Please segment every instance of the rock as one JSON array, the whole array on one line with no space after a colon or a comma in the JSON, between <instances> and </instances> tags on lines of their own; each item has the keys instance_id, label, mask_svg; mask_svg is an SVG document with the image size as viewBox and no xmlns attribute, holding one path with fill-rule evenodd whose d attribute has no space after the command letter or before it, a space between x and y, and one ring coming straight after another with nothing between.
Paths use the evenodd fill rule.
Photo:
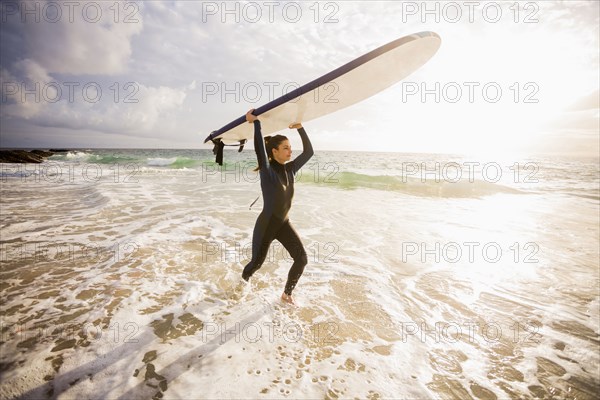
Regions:
<instances>
[{"instance_id":1,"label":"rock","mask_svg":"<svg viewBox=\"0 0 600 400\"><path fill-rule=\"evenodd\" d=\"M51 151L39 150L33 150L30 152L45 158L53 155L55 153Z\"/></svg>"},{"instance_id":2,"label":"rock","mask_svg":"<svg viewBox=\"0 0 600 400\"><path fill-rule=\"evenodd\" d=\"M30 152L23 150L0 150L0 163L40 163L44 161L45 157L52 155L54 153L48 151L36 150Z\"/></svg>"}]
</instances>

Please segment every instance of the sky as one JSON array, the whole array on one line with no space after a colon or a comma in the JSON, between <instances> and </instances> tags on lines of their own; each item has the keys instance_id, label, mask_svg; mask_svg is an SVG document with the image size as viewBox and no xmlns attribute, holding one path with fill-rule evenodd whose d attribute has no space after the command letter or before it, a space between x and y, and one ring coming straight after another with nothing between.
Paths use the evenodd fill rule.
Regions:
<instances>
[{"instance_id":1,"label":"sky","mask_svg":"<svg viewBox=\"0 0 600 400\"><path fill-rule=\"evenodd\" d=\"M432 31L442 38L441 48L428 63L404 80L362 102L304 124L316 150L377 151L495 155L500 154L545 154L599 156L600 2L594 1L381 1L285 1L213 2L187 1L89 2L5 1L1 2L0 49L0 148L212 148L202 142L209 133L247 112L384 44L415 32ZM297 136L288 133L293 147L300 146Z\"/></svg>"}]
</instances>

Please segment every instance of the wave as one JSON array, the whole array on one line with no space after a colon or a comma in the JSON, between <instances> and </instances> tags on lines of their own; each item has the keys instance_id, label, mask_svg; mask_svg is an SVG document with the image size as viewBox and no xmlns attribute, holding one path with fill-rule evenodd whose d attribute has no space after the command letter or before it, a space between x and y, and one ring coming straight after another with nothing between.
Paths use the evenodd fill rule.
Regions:
<instances>
[{"instance_id":1,"label":"wave","mask_svg":"<svg viewBox=\"0 0 600 400\"><path fill-rule=\"evenodd\" d=\"M321 185L328 185L342 189L358 189L362 188L398 192L416 196L459 198L468 198L493 195L503 193L512 194L525 193L520 190L496 183L479 180L466 180L455 182L441 180L437 182L433 179L423 182L420 178L385 175L369 175L345 171L323 179L316 179L310 174L301 175L296 181Z\"/></svg>"},{"instance_id":2,"label":"wave","mask_svg":"<svg viewBox=\"0 0 600 400\"><path fill-rule=\"evenodd\" d=\"M600 195L597 193L585 193L569 191L560 191L563 193L567 195L596 201L600 201Z\"/></svg>"},{"instance_id":3,"label":"wave","mask_svg":"<svg viewBox=\"0 0 600 400\"><path fill-rule=\"evenodd\" d=\"M154 158L152 159L148 159L146 164L149 166L166 166L170 165L175 162L176 158L168 158L170 159L162 158Z\"/></svg>"},{"instance_id":4,"label":"wave","mask_svg":"<svg viewBox=\"0 0 600 400\"><path fill-rule=\"evenodd\" d=\"M102 154L90 153L83 151L70 151L66 153L54 155L49 158L50 161L60 161L78 163L76 162L103 164L130 164L134 163L140 165L152 167L166 167L176 169L182 169L196 166L202 161L186 157L177 156L173 157L157 157L149 158L145 155L109 154Z\"/></svg>"},{"instance_id":5,"label":"wave","mask_svg":"<svg viewBox=\"0 0 600 400\"><path fill-rule=\"evenodd\" d=\"M120 155L105 155L89 153L81 151L70 151L65 154L56 154L50 157L48 160L72 162L80 162L104 164L129 163L140 161L136 157Z\"/></svg>"},{"instance_id":6,"label":"wave","mask_svg":"<svg viewBox=\"0 0 600 400\"><path fill-rule=\"evenodd\" d=\"M77 151L70 151L64 154L56 154L50 157L49 158L49 159L54 160L61 160L74 162L77 161L88 161L88 159L91 155L91 154L83 152Z\"/></svg>"},{"instance_id":7,"label":"wave","mask_svg":"<svg viewBox=\"0 0 600 400\"><path fill-rule=\"evenodd\" d=\"M182 169L199 165L200 161L185 157L174 157L172 158L156 158L148 159L146 163L149 166L168 167L178 169Z\"/></svg>"}]
</instances>

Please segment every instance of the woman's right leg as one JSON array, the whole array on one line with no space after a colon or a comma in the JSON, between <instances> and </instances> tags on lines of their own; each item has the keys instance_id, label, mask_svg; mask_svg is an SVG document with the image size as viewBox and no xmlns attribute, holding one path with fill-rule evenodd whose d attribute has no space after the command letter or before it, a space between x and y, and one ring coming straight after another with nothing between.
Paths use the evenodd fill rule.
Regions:
<instances>
[{"instance_id":1,"label":"woman's right leg","mask_svg":"<svg viewBox=\"0 0 600 400\"><path fill-rule=\"evenodd\" d=\"M262 265L267 256L270 245L280 227L281 222L275 218L270 218L262 214L258 218L253 232L252 251L252 259L245 267L242 274L242 278L247 281Z\"/></svg>"}]
</instances>

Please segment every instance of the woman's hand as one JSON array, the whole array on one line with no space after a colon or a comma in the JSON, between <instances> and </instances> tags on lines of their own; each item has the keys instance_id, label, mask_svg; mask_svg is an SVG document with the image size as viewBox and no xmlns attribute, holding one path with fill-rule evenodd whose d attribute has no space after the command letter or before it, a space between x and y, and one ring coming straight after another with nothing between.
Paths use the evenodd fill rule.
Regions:
<instances>
[{"instance_id":1,"label":"woman's hand","mask_svg":"<svg viewBox=\"0 0 600 400\"><path fill-rule=\"evenodd\" d=\"M300 123L294 123L289 125L289 129L298 129L302 128L302 124Z\"/></svg>"},{"instance_id":2,"label":"woman's hand","mask_svg":"<svg viewBox=\"0 0 600 400\"><path fill-rule=\"evenodd\" d=\"M253 123L256 119L257 121L257 117L251 113L256 109L250 109L246 114L246 121L247 119L248 123Z\"/></svg>"}]
</instances>

